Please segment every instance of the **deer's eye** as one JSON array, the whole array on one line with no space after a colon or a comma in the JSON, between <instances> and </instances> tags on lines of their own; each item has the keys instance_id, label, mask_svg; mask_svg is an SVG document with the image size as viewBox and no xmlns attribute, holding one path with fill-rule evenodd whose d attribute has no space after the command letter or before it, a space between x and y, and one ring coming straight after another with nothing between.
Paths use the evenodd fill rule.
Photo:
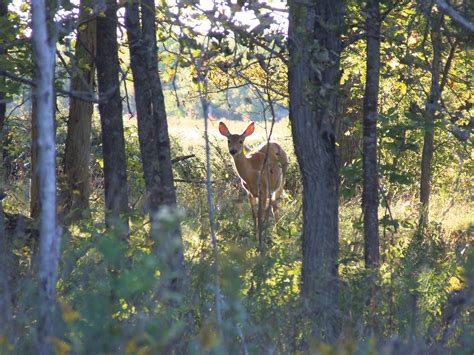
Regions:
<instances>
[{"instance_id":1,"label":"deer's eye","mask_svg":"<svg viewBox=\"0 0 474 355\"><path fill-rule=\"evenodd\" d=\"M239 143L242 144L243 144L243 140L240 140Z\"/></svg>"}]
</instances>

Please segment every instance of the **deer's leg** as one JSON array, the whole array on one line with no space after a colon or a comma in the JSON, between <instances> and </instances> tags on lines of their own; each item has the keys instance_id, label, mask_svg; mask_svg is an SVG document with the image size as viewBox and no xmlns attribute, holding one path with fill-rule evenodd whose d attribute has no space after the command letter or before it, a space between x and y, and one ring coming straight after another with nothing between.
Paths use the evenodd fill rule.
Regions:
<instances>
[{"instance_id":1,"label":"deer's leg","mask_svg":"<svg viewBox=\"0 0 474 355\"><path fill-rule=\"evenodd\" d=\"M251 193L250 186L243 180L241 180L242 185L246 192L248 197L252 213L252 215L254 223L254 227L256 230L257 219L256 208L257 202L257 198Z\"/></svg>"},{"instance_id":2,"label":"deer's leg","mask_svg":"<svg viewBox=\"0 0 474 355\"><path fill-rule=\"evenodd\" d=\"M271 204L272 211L274 219L276 223L279 221L280 217L279 215L278 202L277 200L273 200Z\"/></svg>"},{"instance_id":3,"label":"deer's leg","mask_svg":"<svg viewBox=\"0 0 474 355\"><path fill-rule=\"evenodd\" d=\"M257 215L256 211L257 199L250 193L248 193L248 197L249 201L251 207L252 215L254 222L256 221Z\"/></svg>"},{"instance_id":4,"label":"deer's leg","mask_svg":"<svg viewBox=\"0 0 474 355\"><path fill-rule=\"evenodd\" d=\"M276 188L274 192L273 193L273 200L278 201L283 193L285 181L285 178L281 168L278 168L277 174L278 172L278 177L275 182L275 186Z\"/></svg>"},{"instance_id":5,"label":"deer's leg","mask_svg":"<svg viewBox=\"0 0 474 355\"><path fill-rule=\"evenodd\" d=\"M279 219L280 218L279 213L278 203L283 193L285 180L284 175L280 167L277 173L278 173L278 177L276 181L275 182L276 190L273 192L272 197L271 204L273 215L276 223Z\"/></svg>"}]
</instances>

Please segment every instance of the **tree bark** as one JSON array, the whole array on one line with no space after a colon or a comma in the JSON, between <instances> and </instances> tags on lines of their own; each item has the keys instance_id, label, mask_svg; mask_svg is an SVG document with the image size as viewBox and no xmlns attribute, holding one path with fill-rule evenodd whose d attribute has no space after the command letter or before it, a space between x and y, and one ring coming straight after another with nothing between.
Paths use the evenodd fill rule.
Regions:
<instances>
[{"instance_id":1,"label":"tree bark","mask_svg":"<svg viewBox=\"0 0 474 355\"><path fill-rule=\"evenodd\" d=\"M171 150L163 90L158 70L155 15L156 10L153 0L143 0L142 6L143 36L146 46L146 56L148 75L150 83L152 102L152 111L155 124L155 135L158 152L159 172L161 186L160 187L161 200L163 205L176 208L176 194L174 184L171 157ZM184 278L184 259L183 246L179 223L178 223L166 233L161 234L159 242L160 254L163 260L168 267L170 272L178 276L171 280L171 289L177 291L182 290Z\"/></svg>"},{"instance_id":2,"label":"tree bark","mask_svg":"<svg viewBox=\"0 0 474 355\"><path fill-rule=\"evenodd\" d=\"M67 135L65 147L64 164L65 184L61 199L62 213L66 218L67 222L78 220L89 207L90 183L90 144L93 103L71 97L70 101L69 116L67 127ZM96 40L96 20L87 14L87 0L81 0L79 18L84 24L79 26L75 50L75 58L73 66L74 74L71 85L71 92L92 92L95 72Z\"/></svg>"},{"instance_id":3,"label":"tree bark","mask_svg":"<svg viewBox=\"0 0 474 355\"><path fill-rule=\"evenodd\" d=\"M128 211L128 196L124 134L122 116L122 106L119 77L120 69L118 55L117 26L118 22L117 15L117 4L115 0L106 0L105 16L97 17L97 58L96 63L98 79L99 96L101 99L99 104L102 132L104 171L106 222L109 227L116 223L120 220L120 215ZM122 222L128 230L128 221L122 218Z\"/></svg>"},{"instance_id":4,"label":"tree bark","mask_svg":"<svg viewBox=\"0 0 474 355\"><path fill-rule=\"evenodd\" d=\"M48 36L45 0L35 0L32 4L32 34L34 54L36 66L36 80L35 95L37 107L37 119L38 137L37 141L38 155L38 166L37 171L39 179L40 213L40 236L39 269L38 273L40 316L38 324L38 354L48 354L52 352L49 337L54 336L54 317L56 298L56 286L59 258L60 243L56 220L56 171L55 160L56 156L55 141L54 108L54 76L56 41L54 33L51 40Z\"/></svg>"},{"instance_id":5,"label":"tree bark","mask_svg":"<svg viewBox=\"0 0 474 355\"><path fill-rule=\"evenodd\" d=\"M6 78L2 76L0 79L0 184L1 184L0 188L3 190L6 176L4 162L5 132L4 133L6 117L7 100L5 88ZM0 19L3 21L7 21L8 17L8 8L6 3L2 1L0 4ZM6 60L7 51L2 40L0 40L0 60Z\"/></svg>"},{"instance_id":6,"label":"tree bark","mask_svg":"<svg viewBox=\"0 0 474 355\"><path fill-rule=\"evenodd\" d=\"M362 199L364 230L364 256L366 268L376 268L379 262L379 242L378 219L378 206L379 202L378 189L377 148L377 131L376 129L378 114L379 72L380 72L380 16L379 1L375 0L368 0L366 8L366 34L367 38L366 81L364 100L363 137L363 190Z\"/></svg>"},{"instance_id":7,"label":"tree bark","mask_svg":"<svg viewBox=\"0 0 474 355\"><path fill-rule=\"evenodd\" d=\"M39 193L39 189L38 164L38 149L37 145L38 135L38 116L37 101L34 92L32 97L31 112L31 158L30 181L30 217L35 220L39 218L40 214Z\"/></svg>"},{"instance_id":8,"label":"tree bark","mask_svg":"<svg viewBox=\"0 0 474 355\"><path fill-rule=\"evenodd\" d=\"M128 3L126 10L126 22L130 51L132 72L134 77L135 96L138 118L139 139L147 191L147 204L153 222L157 212L161 206L176 207L176 196L173 179L170 144L168 132L166 112L162 87L158 71L155 16L155 7L153 1L144 0L139 8L138 3ZM184 261L183 248L179 224L175 225L170 231L157 233L153 226L153 234L160 237L158 244L158 251L170 273L176 276L172 278L170 286L175 291L180 291L183 285L184 267Z\"/></svg>"},{"instance_id":9,"label":"tree bark","mask_svg":"<svg viewBox=\"0 0 474 355\"><path fill-rule=\"evenodd\" d=\"M378 206L379 204L378 189L377 144L378 99L379 87L380 57L380 9L378 0L368 0L366 6L366 40L367 46L366 53L366 81L363 110L363 186L362 201L364 232L364 256L366 269L370 270L368 281L368 293L367 302L369 310L369 318L368 327L372 334L377 331L377 311L375 278L379 262Z\"/></svg>"},{"instance_id":10,"label":"tree bark","mask_svg":"<svg viewBox=\"0 0 474 355\"><path fill-rule=\"evenodd\" d=\"M13 250L10 249L5 229L3 203L3 195L0 198L0 334L4 335L10 342L12 340L10 336L11 324L13 320L11 316L12 312L12 298L11 281L10 281ZM6 96L4 91L0 91L0 179L0 194L3 194L5 187L5 169L3 159L4 133L6 114ZM4 2L0 2L0 20L6 20L8 12L7 4ZM0 58L3 59L6 51L0 41ZM0 86L4 86L5 82L5 77L0 77Z\"/></svg>"},{"instance_id":11,"label":"tree bark","mask_svg":"<svg viewBox=\"0 0 474 355\"><path fill-rule=\"evenodd\" d=\"M144 42L147 46L146 57L148 73L151 85L152 107L153 116L156 123L155 132L158 148L158 159L160 166L159 172L160 174L163 203L169 205L176 205L176 196L173 178L171 158L171 152L166 112L163 92L158 70L156 36L155 13L154 0L143 0L142 10Z\"/></svg>"},{"instance_id":12,"label":"tree bark","mask_svg":"<svg viewBox=\"0 0 474 355\"><path fill-rule=\"evenodd\" d=\"M338 232L338 170L336 161L335 138L335 123L337 108L337 97L340 76L341 30L343 22L344 4L342 0L319 0L308 3L303 3L293 0L289 4L289 77L290 117L295 150L301 171L303 182L303 191L302 282L301 289L303 302L307 303L314 335L326 341L334 342L339 332L338 309L338 255L339 251Z\"/></svg>"},{"instance_id":13,"label":"tree bark","mask_svg":"<svg viewBox=\"0 0 474 355\"><path fill-rule=\"evenodd\" d=\"M440 88L441 57L442 45L442 41L441 28L443 20L443 15L439 14L433 14L431 18L431 30L430 34L431 38L433 54L431 66L431 84L429 96L427 100L424 115L424 134L421 165L420 190L420 208L419 231L421 234L429 224L429 208L431 188L432 163L434 148L435 120L435 116L438 109L438 104L441 95Z\"/></svg>"},{"instance_id":14,"label":"tree bark","mask_svg":"<svg viewBox=\"0 0 474 355\"><path fill-rule=\"evenodd\" d=\"M139 143L144 173L144 177L147 193L147 208L152 216L158 210L160 203L160 196L159 191L160 183L159 174L158 149L155 136L155 123L153 119L151 101L151 92L150 85L147 74L146 61L146 44L144 43L140 19L140 10L137 2L129 2L126 7L125 24L126 24L134 88L137 113L137 119Z\"/></svg>"}]
</instances>

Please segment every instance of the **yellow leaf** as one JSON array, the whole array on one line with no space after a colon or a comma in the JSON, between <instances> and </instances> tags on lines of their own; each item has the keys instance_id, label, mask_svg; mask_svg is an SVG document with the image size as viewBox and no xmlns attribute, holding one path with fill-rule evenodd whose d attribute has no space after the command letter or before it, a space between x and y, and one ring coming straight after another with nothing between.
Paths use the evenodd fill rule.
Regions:
<instances>
[{"instance_id":1,"label":"yellow leaf","mask_svg":"<svg viewBox=\"0 0 474 355\"><path fill-rule=\"evenodd\" d=\"M62 312L62 316L63 320L67 323L70 323L80 318L80 314L79 312L72 309L68 304L63 301L59 300L59 304Z\"/></svg>"},{"instance_id":2,"label":"yellow leaf","mask_svg":"<svg viewBox=\"0 0 474 355\"><path fill-rule=\"evenodd\" d=\"M333 353L333 349L331 345L325 343L321 343L319 347L320 353L323 355L329 355Z\"/></svg>"},{"instance_id":3,"label":"yellow leaf","mask_svg":"<svg viewBox=\"0 0 474 355\"><path fill-rule=\"evenodd\" d=\"M137 346L135 341L133 339L129 341L128 341L125 346L125 354L136 354L137 350Z\"/></svg>"},{"instance_id":4,"label":"yellow leaf","mask_svg":"<svg viewBox=\"0 0 474 355\"><path fill-rule=\"evenodd\" d=\"M54 349L56 355L65 355L69 353L71 349L71 347L69 343L65 342L65 341L55 337L49 337L48 340L53 345Z\"/></svg>"},{"instance_id":5,"label":"yellow leaf","mask_svg":"<svg viewBox=\"0 0 474 355\"><path fill-rule=\"evenodd\" d=\"M211 324L206 324L201 330L198 336L199 341L201 344L205 351L209 351L216 346L219 342L219 335L216 330L214 326Z\"/></svg>"},{"instance_id":6,"label":"yellow leaf","mask_svg":"<svg viewBox=\"0 0 474 355\"><path fill-rule=\"evenodd\" d=\"M136 355L146 355L151 353L150 347L146 346L139 348L138 351L137 350Z\"/></svg>"},{"instance_id":7,"label":"yellow leaf","mask_svg":"<svg viewBox=\"0 0 474 355\"><path fill-rule=\"evenodd\" d=\"M29 10L29 3L27 2L23 2L20 6L20 11L23 12L28 12Z\"/></svg>"},{"instance_id":8,"label":"yellow leaf","mask_svg":"<svg viewBox=\"0 0 474 355\"><path fill-rule=\"evenodd\" d=\"M449 292L458 291L462 289L463 289L462 281L457 277L456 276L452 276L449 280L449 284L448 288Z\"/></svg>"},{"instance_id":9,"label":"yellow leaf","mask_svg":"<svg viewBox=\"0 0 474 355\"><path fill-rule=\"evenodd\" d=\"M69 230L71 234L71 235L76 237L80 235L80 230L79 226L75 225L70 225Z\"/></svg>"},{"instance_id":10,"label":"yellow leaf","mask_svg":"<svg viewBox=\"0 0 474 355\"><path fill-rule=\"evenodd\" d=\"M400 84L399 82L400 91L402 95L406 93L407 89L406 83L405 85L402 81Z\"/></svg>"}]
</instances>

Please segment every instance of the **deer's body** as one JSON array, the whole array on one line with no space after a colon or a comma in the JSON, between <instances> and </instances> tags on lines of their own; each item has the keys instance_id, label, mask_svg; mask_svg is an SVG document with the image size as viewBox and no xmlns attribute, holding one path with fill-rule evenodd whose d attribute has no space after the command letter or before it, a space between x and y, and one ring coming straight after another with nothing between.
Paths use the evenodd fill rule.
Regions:
<instances>
[{"instance_id":1,"label":"deer's body","mask_svg":"<svg viewBox=\"0 0 474 355\"><path fill-rule=\"evenodd\" d=\"M287 154L278 143L274 142L265 143L249 154L245 154L244 149L244 141L246 137L253 133L254 129L253 123L240 135L230 133L224 123L221 122L219 126L220 133L228 138L229 151L233 158L237 173L241 179L241 182L248 195L252 210L254 221L257 217L258 205L260 199L262 207L268 208L270 202L275 219L278 220L278 208L277 204L284 188L286 173L288 162Z\"/></svg>"}]
</instances>

